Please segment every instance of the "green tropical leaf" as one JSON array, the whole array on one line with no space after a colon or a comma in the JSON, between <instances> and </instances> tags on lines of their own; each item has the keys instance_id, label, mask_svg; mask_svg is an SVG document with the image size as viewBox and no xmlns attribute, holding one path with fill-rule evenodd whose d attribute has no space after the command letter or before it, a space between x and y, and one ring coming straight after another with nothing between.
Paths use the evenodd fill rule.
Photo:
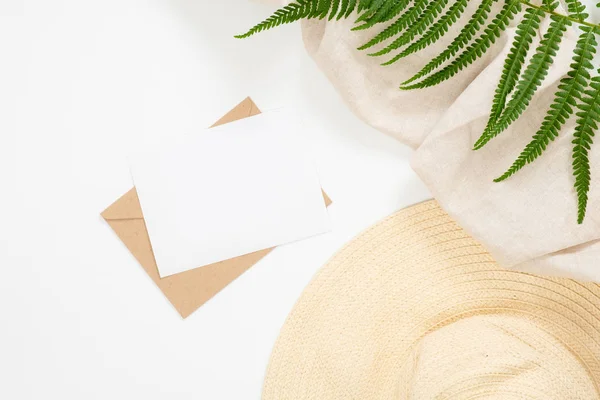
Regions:
<instances>
[{"instance_id":1,"label":"green tropical leaf","mask_svg":"<svg viewBox=\"0 0 600 400\"><path fill-rule=\"evenodd\" d=\"M408 90L430 87L438 84L449 79L468 66L483 56L486 52L508 26L510 22L521 9L521 3L508 1L505 5L489 25L485 29L481 35L447 66L439 71L427 77L420 82L401 86L401 89Z\"/></svg>"},{"instance_id":2,"label":"green tropical leaf","mask_svg":"<svg viewBox=\"0 0 600 400\"><path fill-rule=\"evenodd\" d=\"M507 128L523 113L528 106L533 96L548 73L548 70L559 48L559 44L568 25L569 21L563 18L552 16L552 21L548 31L544 36L517 85L515 92L497 122L483 132L481 136L476 142L474 146L475 149L480 149L490 140L495 137Z\"/></svg>"},{"instance_id":3,"label":"green tropical leaf","mask_svg":"<svg viewBox=\"0 0 600 400\"><path fill-rule=\"evenodd\" d=\"M560 130L566 121L572 114L577 103L589 83L590 77L590 71L593 67L591 62L596 52L597 44L593 30L585 29L578 40L575 51L575 55L569 71L566 77L562 79L552 104L540 128L510 168L501 176L494 181L498 182L503 181L516 173L526 165L531 163L545 151L550 142L554 140L559 136Z\"/></svg>"},{"instance_id":4,"label":"green tropical leaf","mask_svg":"<svg viewBox=\"0 0 600 400\"><path fill-rule=\"evenodd\" d=\"M498 0L483 0L478 7L469 20L447 48L443 50L440 54L427 63L417 74L402 83L401 87L406 86L415 81L429 74L444 63L453 57L468 44L484 25L487 19L492 7Z\"/></svg>"},{"instance_id":5,"label":"green tropical leaf","mask_svg":"<svg viewBox=\"0 0 600 400\"><path fill-rule=\"evenodd\" d=\"M240 39L249 37L259 32L270 29L280 25L294 22L312 16L314 12L317 8L318 2L317 0L298 0L295 2L289 4L278 10L271 16L262 22L256 25L243 34L237 35L235 37Z\"/></svg>"},{"instance_id":6,"label":"green tropical leaf","mask_svg":"<svg viewBox=\"0 0 600 400\"><path fill-rule=\"evenodd\" d=\"M342 18L348 18L352 13L355 9L357 0L348 0L348 3L345 8L343 5L338 14L338 20Z\"/></svg>"},{"instance_id":7,"label":"green tropical leaf","mask_svg":"<svg viewBox=\"0 0 600 400\"><path fill-rule=\"evenodd\" d=\"M593 138L600 122L600 77L596 76L592 80L590 84L591 89L586 90L578 106L581 111L577 113L577 118L573 144L573 173L575 177L575 188L577 193L578 203L578 223L580 224L584 222L587 207L591 178L591 171L589 159L589 152L593 143Z\"/></svg>"},{"instance_id":8,"label":"green tropical leaf","mask_svg":"<svg viewBox=\"0 0 600 400\"><path fill-rule=\"evenodd\" d=\"M569 16L575 18L581 22L588 20L589 15L586 11L586 7L578 0L565 0L566 6L567 4L567 9Z\"/></svg>"},{"instance_id":9,"label":"green tropical leaf","mask_svg":"<svg viewBox=\"0 0 600 400\"><path fill-rule=\"evenodd\" d=\"M381 50L371 54L371 56L380 56L388 53L394 50L404 46L409 43L418 35L422 34L428 26L432 24L437 17L439 13L441 13L448 3L448 0L435 0L430 2L427 6L421 13L412 25L404 33L400 35L391 43ZM385 64L390 64L394 61L391 61Z\"/></svg>"},{"instance_id":10,"label":"green tropical leaf","mask_svg":"<svg viewBox=\"0 0 600 400\"><path fill-rule=\"evenodd\" d=\"M395 5L396 1L392 0L378 0L373 2L367 11L362 14L357 18L356 23L361 22L365 22L361 29L365 29L374 25L383 19L383 18L387 17L391 10Z\"/></svg>"},{"instance_id":11,"label":"green tropical leaf","mask_svg":"<svg viewBox=\"0 0 600 400\"><path fill-rule=\"evenodd\" d=\"M357 20L357 22L364 21L364 24L358 26L352 29L355 30L363 30L371 27L378 23L384 22L396 16L403 10L407 7L411 0L400 0L396 1L389 1L380 7L376 12L372 13L368 17L363 20Z\"/></svg>"},{"instance_id":12,"label":"green tropical leaf","mask_svg":"<svg viewBox=\"0 0 600 400\"><path fill-rule=\"evenodd\" d=\"M399 34L416 21L427 4L429 0L415 0L415 4L403 13L402 12L405 8L402 9L397 19L388 27L374 37L369 42L358 48L361 50L368 48L391 38ZM397 4L406 6L411 2L400 2Z\"/></svg>"},{"instance_id":13,"label":"green tropical leaf","mask_svg":"<svg viewBox=\"0 0 600 400\"><path fill-rule=\"evenodd\" d=\"M507 97L514 89L520 76L523 65L533 39L536 34L540 24L540 21L544 14L541 10L531 8L526 10L524 17L517 27L515 36L509 53L506 59L500 81L494 97L489 119L486 127L484 131L488 131L494 128L495 124L502 113L506 104Z\"/></svg>"},{"instance_id":14,"label":"green tropical leaf","mask_svg":"<svg viewBox=\"0 0 600 400\"><path fill-rule=\"evenodd\" d=\"M450 28L453 24L457 22L460 17L464 12L468 4L468 0L459 0L450 6L445 14L437 21L417 40L410 44L407 48L397 55L397 59L403 58L427 47L439 40Z\"/></svg>"}]
</instances>

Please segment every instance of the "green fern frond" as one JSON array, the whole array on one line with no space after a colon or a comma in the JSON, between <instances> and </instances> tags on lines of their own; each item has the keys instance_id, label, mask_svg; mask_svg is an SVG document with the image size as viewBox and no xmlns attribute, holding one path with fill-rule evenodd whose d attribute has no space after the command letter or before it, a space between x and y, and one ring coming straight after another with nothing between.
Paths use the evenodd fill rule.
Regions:
<instances>
[{"instance_id":1,"label":"green fern frond","mask_svg":"<svg viewBox=\"0 0 600 400\"><path fill-rule=\"evenodd\" d=\"M341 1L339 0L331 0L331 9L329 12L329 20L333 20L336 16L341 5Z\"/></svg>"},{"instance_id":2,"label":"green fern frond","mask_svg":"<svg viewBox=\"0 0 600 400\"><path fill-rule=\"evenodd\" d=\"M390 13L392 18L398 13L395 11L395 7L398 2L397 0L374 0L368 8L367 10L360 14L355 23L364 22L364 28L360 29L366 29L366 27L370 27L378 23L383 22L389 18L390 18Z\"/></svg>"},{"instance_id":3,"label":"green fern frond","mask_svg":"<svg viewBox=\"0 0 600 400\"><path fill-rule=\"evenodd\" d=\"M541 10L530 8L526 10L524 17L517 27L515 36L509 53L505 61L502 73L493 101L489 119L486 127L483 131L488 131L492 129L503 111L506 104L506 99L516 86L519 77L529 49L535 35L540 24L540 21L544 14Z\"/></svg>"},{"instance_id":4,"label":"green fern frond","mask_svg":"<svg viewBox=\"0 0 600 400\"><path fill-rule=\"evenodd\" d=\"M378 23L383 22L389 18L396 5L397 2L393 0L386 0L386 1L376 12L372 13L370 17L365 20L365 24L369 26L373 26ZM392 17L397 14L393 13Z\"/></svg>"},{"instance_id":5,"label":"green fern frond","mask_svg":"<svg viewBox=\"0 0 600 400\"><path fill-rule=\"evenodd\" d=\"M429 74L454 56L467 45L485 23L493 5L497 0L484 0L482 2L458 35L447 48L429 62L415 75L401 84L401 87L407 87L411 83Z\"/></svg>"},{"instance_id":6,"label":"green fern frond","mask_svg":"<svg viewBox=\"0 0 600 400\"><path fill-rule=\"evenodd\" d=\"M596 52L597 43L593 29L584 29L578 40L575 51L575 55L569 71L566 77L562 79L552 104L540 128L510 168L501 176L494 181L498 182L503 181L516 173L526 165L531 163L545 151L550 142L557 138L562 127L566 121L573 113L573 107L577 107L577 101L588 86L590 78L590 71L593 67L591 62Z\"/></svg>"},{"instance_id":7,"label":"green fern frond","mask_svg":"<svg viewBox=\"0 0 600 400\"><path fill-rule=\"evenodd\" d=\"M516 91L507 105L498 121L489 128L485 130L475 144L474 148L479 149L507 128L523 113L528 106L536 91L539 87L546 76L556 54L565 31L570 22L566 19L552 16L552 21L548 30L530 61L517 85Z\"/></svg>"},{"instance_id":8,"label":"green fern frond","mask_svg":"<svg viewBox=\"0 0 600 400\"><path fill-rule=\"evenodd\" d=\"M355 9L357 4L357 0L348 0L348 4L344 7L344 3L343 3L337 18L338 20L342 18L348 18L352 13Z\"/></svg>"},{"instance_id":9,"label":"green fern frond","mask_svg":"<svg viewBox=\"0 0 600 400\"><path fill-rule=\"evenodd\" d=\"M559 0L542 0L542 6L539 8L545 10L552 11L559 7Z\"/></svg>"},{"instance_id":10,"label":"green fern frond","mask_svg":"<svg viewBox=\"0 0 600 400\"><path fill-rule=\"evenodd\" d=\"M364 11L372 8L373 4L374 1L378 1L380 0L358 0L358 4L357 11L359 14Z\"/></svg>"},{"instance_id":11,"label":"green fern frond","mask_svg":"<svg viewBox=\"0 0 600 400\"><path fill-rule=\"evenodd\" d=\"M359 18L356 22L364 22L364 24L358 26L352 29L355 30L362 30L367 29L375 25L375 24L384 22L398 15L401 11L407 7L410 1L398 0L400 1L392 0L387 0L387 2L380 7L375 11L371 13L366 13L362 15L370 14L369 16L362 19Z\"/></svg>"},{"instance_id":12,"label":"green fern frond","mask_svg":"<svg viewBox=\"0 0 600 400\"><path fill-rule=\"evenodd\" d=\"M257 24L244 33L233 37L240 39L247 38L257 33L274 28L281 25L288 24L304 19L323 19L329 17L330 20L337 17L336 19L347 18L356 10L359 12L368 10L374 1L381 2L385 1L392 2L396 0L297 0L279 9L272 15L263 21Z\"/></svg>"},{"instance_id":13,"label":"green fern frond","mask_svg":"<svg viewBox=\"0 0 600 400\"><path fill-rule=\"evenodd\" d=\"M588 19L589 15L586 11L586 7L578 0L565 0L567 7L568 15L582 22Z\"/></svg>"},{"instance_id":14,"label":"green fern frond","mask_svg":"<svg viewBox=\"0 0 600 400\"><path fill-rule=\"evenodd\" d=\"M401 86L401 89L408 90L430 87L438 84L449 79L481 57L500 36L503 31L507 28L510 22L520 10L521 6L520 2L508 1L502 9L493 20L485 29L482 34L455 59L449 65L419 82L414 84Z\"/></svg>"},{"instance_id":15,"label":"green fern frond","mask_svg":"<svg viewBox=\"0 0 600 400\"><path fill-rule=\"evenodd\" d=\"M590 189L591 175L589 157L589 152L593 143L594 131L598 129L598 122L600 122L600 76L595 76L590 83L591 89L586 91L578 106L581 111L575 114L580 118L577 119L573 143L573 173L575 177L575 188L577 193L578 203L578 223L580 224L584 222L588 200L588 194Z\"/></svg>"},{"instance_id":16,"label":"green fern frond","mask_svg":"<svg viewBox=\"0 0 600 400\"><path fill-rule=\"evenodd\" d=\"M366 49L391 38L401 33L409 26L414 23L426 6L429 0L415 0L415 4L403 13L389 26L370 40L370 41L358 48L360 50ZM399 5L405 5L401 12L404 11L410 2L400 2Z\"/></svg>"},{"instance_id":17,"label":"green fern frond","mask_svg":"<svg viewBox=\"0 0 600 400\"><path fill-rule=\"evenodd\" d=\"M393 4L394 4L390 9L388 13L384 15L382 15L379 21L381 23L389 21L395 18L399 13L405 9L412 0L407 1L403 0L393 0Z\"/></svg>"},{"instance_id":18,"label":"green fern frond","mask_svg":"<svg viewBox=\"0 0 600 400\"><path fill-rule=\"evenodd\" d=\"M246 33L234 36L239 39L249 37L259 32L270 29L280 25L292 23L305 18L309 18L314 13L318 6L318 0L298 0L294 3L291 3L279 9L271 16L262 22L249 29Z\"/></svg>"},{"instance_id":19,"label":"green fern frond","mask_svg":"<svg viewBox=\"0 0 600 400\"><path fill-rule=\"evenodd\" d=\"M373 0L361 3L364 5L359 6L359 14L364 9L365 11L361 13L358 17L355 22L362 22L372 17L376 13L378 12L381 7L383 7L385 2L391 3L391 0Z\"/></svg>"},{"instance_id":20,"label":"green fern frond","mask_svg":"<svg viewBox=\"0 0 600 400\"><path fill-rule=\"evenodd\" d=\"M316 7L314 11L308 18L315 18L322 19L326 18L329 13L331 9L333 4L334 3L331 2L335 0L319 0Z\"/></svg>"},{"instance_id":21,"label":"green fern frond","mask_svg":"<svg viewBox=\"0 0 600 400\"><path fill-rule=\"evenodd\" d=\"M404 46L409 43L418 35L422 34L428 26L432 24L433 22L446 6L448 4L448 0L435 0L430 2L427 6L421 13L415 21L404 33L400 35L391 43L381 50L370 54L372 56L380 56L389 53L394 50ZM393 61L385 62L384 65L390 65Z\"/></svg>"},{"instance_id":22,"label":"green fern frond","mask_svg":"<svg viewBox=\"0 0 600 400\"><path fill-rule=\"evenodd\" d=\"M417 40L412 43L398 55L396 57L400 59L423 49L438 41L445 33L447 33L452 25L457 22L460 17L464 12L468 4L468 0L459 0L452 4L444 15L437 21Z\"/></svg>"}]
</instances>

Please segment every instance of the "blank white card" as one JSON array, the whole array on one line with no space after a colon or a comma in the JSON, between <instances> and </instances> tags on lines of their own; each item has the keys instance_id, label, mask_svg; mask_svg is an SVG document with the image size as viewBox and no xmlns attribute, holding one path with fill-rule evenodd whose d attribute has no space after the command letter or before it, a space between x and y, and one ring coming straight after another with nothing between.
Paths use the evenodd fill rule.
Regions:
<instances>
[{"instance_id":1,"label":"blank white card","mask_svg":"<svg viewBox=\"0 0 600 400\"><path fill-rule=\"evenodd\" d=\"M302 239L329 231L330 225L320 185L313 161L300 139L302 125L295 114L283 109L268 112L213 128L197 134L188 135L166 146L136 155L132 160L131 168L153 250L161 277L167 276L253 252Z\"/></svg>"}]
</instances>

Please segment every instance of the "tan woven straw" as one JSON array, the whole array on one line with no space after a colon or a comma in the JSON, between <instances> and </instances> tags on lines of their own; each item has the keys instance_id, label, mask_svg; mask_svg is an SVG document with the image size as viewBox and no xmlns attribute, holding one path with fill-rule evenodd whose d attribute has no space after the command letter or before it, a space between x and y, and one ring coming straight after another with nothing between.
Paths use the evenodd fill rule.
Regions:
<instances>
[{"instance_id":1,"label":"tan woven straw","mask_svg":"<svg viewBox=\"0 0 600 400\"><path fill-rule=\"evenodd\" d=\"M467 235L433 200L398 212L367 230L341 250L317 275L307 288L286 322L274 349L264 385L263 400L482 399L600 399L600 285L532 275L501 269L480 244Z\"/></svg>"}]
</instances>

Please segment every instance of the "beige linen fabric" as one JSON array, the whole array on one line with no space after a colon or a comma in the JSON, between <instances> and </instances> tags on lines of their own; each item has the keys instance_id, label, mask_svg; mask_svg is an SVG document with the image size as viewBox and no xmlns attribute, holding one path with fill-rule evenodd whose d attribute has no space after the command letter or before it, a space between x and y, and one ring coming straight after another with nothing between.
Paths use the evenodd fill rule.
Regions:
<instances>
[{"instance_id":1,"label":"beige linen fabric","mask_svg":"<svg viewBox=\"0 0 600 400\"><path fill-rule=\"evenodd\" d=\"M349 243L322 268L305 290L286 321L274 348L264 382L263 400L367 400L484 399L597 400L600 396L600 285L561 278L538 276L499 267L486 250L462 229L432 200L397 212L370 228Z\"/></svg>"},{"instance_id":2,"label":"beige linen fabric","mask_svg":"<svg viewBox=\"0 0 600 400\"><path fill-rule=\"evenodd\" d=\"M600 170L600 149L594 146L590 152L593 180L586 222L580 226L576 222L577 203L573 185L571 153L574 121L569 121L563 129L563 133L534 164L528 166L507 181L500 183L492 182L511 165L539 127L552 100L559 81L568 69L577 35L575 28L570 29L563 41L555 63L526 113L506 131L481 150L473 151L472 146L485 126L496 86L515 31L516 21L484 57L449 81L433 88L405 92L398 89L399 83L414 74L433 56L438 55L464 24L458 22L450 34L430 48L387 67L379 65L388 58L368 57L367 52L355 50L385 26L352 32L353 17L346 20L332 21L311 20L302 22L303 35L307 50L355 114L372 126L395 137L415 149L412 165L444 209L465 229L484 245L501 265L525 271L600 281L600 182L596 177ZM462 20L467 20L480 2L471 1ZM546 20L534 45L538 44L547 24Z\"/></svg>"}]
</instances>

